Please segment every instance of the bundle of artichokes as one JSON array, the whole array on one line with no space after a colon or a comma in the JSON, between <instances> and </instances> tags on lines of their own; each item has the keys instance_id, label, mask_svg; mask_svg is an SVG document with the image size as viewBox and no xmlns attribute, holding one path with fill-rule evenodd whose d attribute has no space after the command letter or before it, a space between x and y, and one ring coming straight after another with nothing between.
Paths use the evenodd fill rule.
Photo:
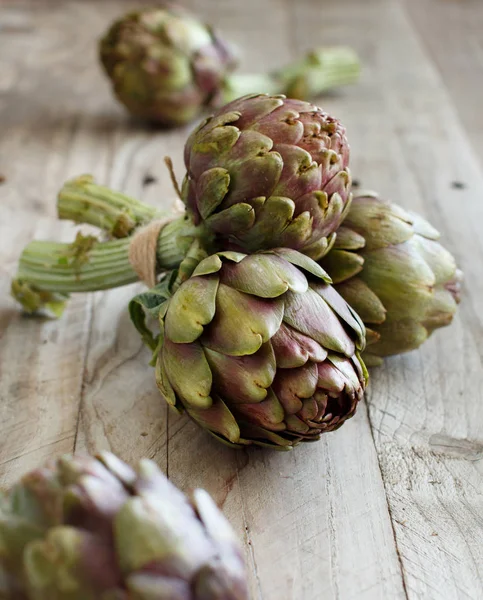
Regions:
<instances>
[{"instance_id":1,"label":"bundle of artichokes","mask_svg":"<svg viewBox=\"0 0 483 600\"><path fill-rule=\"evenodd\" d=\"M159 7L145 9L127 14L112 24L100 43L100 60L112 84L115 95L132 114L168 127L190 123L208 107L219 106L250 92L283 93L302 99L315 96L328 89L350 83L358 79L359 65L357 57L351 49L345 47L323 48L312 51L302 60L276 72L265 75L236 75L232 73L237 63L233 50L212 27L204 24L186 10L172 2L165 2Z\"/></svg>"},{"instance_id":2,"label":"bundle of artichokes","mask_svg":"<svg viewBox=\"0 0 483 600\"><path fill-rule=\"evenodd\" d=\"M440 245L437 233L425 220L371 194L359 194L352 202L348 144L344 128L337 120L307 102L266 95L249 95L221 108L194 131L185 145L186 174L180 195L187 211L158 229L150 250L153 270L162 276L159 284L131 302L131 317L152 352L158 386L169 405L185 412L218 439L233 446L256 444L283 449L335 429L352 416L368 382L364 359L371 365L379 364L383 357L417 348L434 330L451 322L458 301L461 275L451 254ZM48 308L58 315L68 293L110 288L138 280L139 272L132 260L133 243L163 216L158 210L94 183L88 176L66 183L59 196L59 216L101 227L112 239L106 242L80 236L72 245L33 241L23 252L12 292L28 311ZM155 318L159 326L154 335L146 324L145 313Z\"/></svg>"},{"instance_id":3,"label":"bundle of artichokes","mask_svg":"<svg viewBox=\"0 0 483 600\"><path fill-rule=\"evenodd\" d=\"M189 499L171 484L152 461L142 460L136 472L112 454L104 453L96 457L66 456L24 476L12 489L0 495L0 599L12 600L248 600L248 595L242 549L231 527L208 494L198 488Z\"/></svg>"}]
</instances>

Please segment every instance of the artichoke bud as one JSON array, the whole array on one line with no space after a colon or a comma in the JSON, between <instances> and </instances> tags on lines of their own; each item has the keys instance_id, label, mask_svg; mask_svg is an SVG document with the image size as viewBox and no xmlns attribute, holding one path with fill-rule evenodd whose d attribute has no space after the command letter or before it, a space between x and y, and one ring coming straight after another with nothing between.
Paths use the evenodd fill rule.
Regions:
<instances>
[{"instance_id":1,"label":"artichoke bud","mask_svg":"<svg viewBox=\"0 0 483 600\"><path fill-rule=\"evenodd\" d=\"M185 162L187 173L183 186L182 197L195 222L205 221L207 227L215 233L222 246L246 252L282 247L293 248L318 259L327 251L329 240L346 214L351 200L351 179L349 169L349 146L342 124L319 108L307 102L262 94L245 96L221 108L194 131L185 145Z\"/></svg>"},{"instance_id":2,"label":"artichoke bud","mask_svg":"<svg viewBox=\"0 0 483 600\"><path fill-rule=\"evenodd\" d=\"M189 278L173 289L160 315L162 342L157 346L156 377L159 390L170 406L183 410L194 420L222 442L238 447L253 444L288 450L301 441L318 439L322 433L336 429L354 414L367 382L367 372L359 354L365 347L365 329L362 321L331 285L329 276L317 263L303 254L287 247L248 255L233 251L220 252L201 260ZM142 304L142 295L137 299Z\"/></svg>"},{"instance_id":3,"label":"artichoke bud","mask_svg":"<svg viewBox=\"0 0 483 600\"><path fill-rule=\"evenodd\" d=\"M33 600L125 600L129 596L140 600L186 598L215 600L221 597L227 600L247 600L248 595L241 548L232 529L209 496L200 489L195 492L193 499L187 498L168 481L153 462L144 459L136 472L111 454L105 453L98 457L64 457L28 475L0 499L0 594L2 598ZM54 512L49 508L53 498L57 499ZM56 519L44 517L50 511L55 513ZM215 595L222 589L225 595Z\"/></svg>"},{"instance_id":4,"label":"artichoke bud","mask_svg":"<svg viewBox=\"0 0 483 600\"><path fill-rule=\"evenodd\" d=\"M462 275L453 257L439 242L439 233L420 216L406 211L398 205L384 201L374 192L361 192L354 199L347 215L338 232L333 249L319 261L333 279L336 289L357 312L368 327L367 349L363 356L370 365L380 364L383 357L408 351L418 348L434 330L451 323L459 302Z\"/></svg>"},{"instance_id":5,"label":"artichoke bud","mask_svg":"<svg viewBox=\"0 0 483 600\"><path fill-rule=\"evenodd\" d=\"M129 13L114 23L100 42L100 60L111 82L117 98L132 114L166 126L183 125L194 119L218 94L224 80L236 65L233 50L211 28L198 21L187 11L173 3L166 3L160 7Z\"/></svg>"}]
</instances>

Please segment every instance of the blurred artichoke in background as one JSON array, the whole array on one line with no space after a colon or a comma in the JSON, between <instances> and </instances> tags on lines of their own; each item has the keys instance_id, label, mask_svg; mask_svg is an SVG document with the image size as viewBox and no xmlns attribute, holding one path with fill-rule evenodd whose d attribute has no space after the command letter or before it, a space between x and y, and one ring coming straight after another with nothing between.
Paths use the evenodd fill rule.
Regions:
<instances>
[{"instance_id":1,"label":"blurred artichoke in background","mask_svg":"<svg viewBox=\"0 0 483 600\"><path fill-rule=\"evenodd\" d=\"M284 93L299 98L313 98L328 89L354 82L358 77L360 68L358 58L352 49L345 47L316 48L299 61L268 74L231 74L237 65L233 50L210 26L203 23L190 13L174 3L166 2L160 6L129 13L112 24L100 43L100 60L113 85L116 96L132 114L166 126L186 125L201 114L208 107L219 106L249 93Z\"/></svg>"},{"instance_id":2,"label":"blurred artichoke in background","mask_svg":"<svg viewBox=\"0 0 483 600\"><path fill-rule=\"evenodd\" d=\"M434 330L451 323L458 305L462 275L457 267L453 256L438 242L439 233L421 217L405 210L395 204L385 202L373 193L361 193L353 201L347 216L338 232L334 247L320 262L330 275L337 290L361 317L367 328L367 347L363 358L369 366L382 363L382 357L401 353L418 348Z\"/></svg>"},{"instance_id":3,"label":"blurred artichoke in background","mask_svg":"<svg viewBox=\"0 0 483 600\"><path fill-rule=\"evenodd\" d=\"M0 598L19 600L247 600L248 595L241 549L230 526L208 494L202 490L196 490L190 500L174 487L150 460L141 460L137 473L110 453L104 453L96 458L75 456L66 457L28 474L9 491L0 496Z\"/></svg>"},{"instance_id":4,"label":"blurred artichoke in background","mask_svg":"<svg viewBox=\"0 0 483 600\"><path fill-rule=\"evenodd\" d=\"M313 260L293 250L279 249L268 252L248 255L233 252L223 252L204 258L167 301L159 305L162 333L155 353L158 388L172 407L185 410L190 417L220 440L236 446L255 444L287 450L300 441L318 439L320 434L337 429L353 414L366 386L367 374L359 355L364 346L364 326L357 315L328 283L328 277ZM154 315L150 293L140 295L142 304Z\"/></svg>"},{"instance_id":5,"label":"blurred artichoke in background","mask_svg":"<svg viewBox=\"0 0 483 600\"><path fill-rule=\"evenodd\" d=\"M213 99L226 75L235 67L235 61L232 51L212 28L201 23L186 11L172 3L166 3L161 7L129 13L114 23L100 43L100 59L113 84L115 94L131 113L165 125L181 125L192 121Z\"/></svg>"},{"instance_id":6,"label":"blurred artichoke in background","mask_svg":"<svg viewBox=\"0 0 483 600\"><path fill-rule=\"evenodd\" d=\"M350 202L349 147L344 126L321 109L307 102L262 94L243 97L221 108L194 131L185 144L185 162L187 173L183 184L182 197L196 224L204 220L206 226L219 236L222 246L250 252L277 247L298 249L316 260L327 251L331 236L342 220Z\"/></svg>"}]
</instances>

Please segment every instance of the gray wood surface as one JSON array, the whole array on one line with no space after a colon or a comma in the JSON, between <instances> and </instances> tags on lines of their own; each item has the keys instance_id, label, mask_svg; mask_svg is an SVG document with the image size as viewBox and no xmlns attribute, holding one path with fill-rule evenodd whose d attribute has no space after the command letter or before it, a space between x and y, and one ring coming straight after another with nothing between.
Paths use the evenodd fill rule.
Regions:
<instances>
[{"instance_id":1,"label":"gray wood surface","mask_svg":"<svg viewBox=\"0 0 483 600\"><path fill-rule=\"evenodd\" d=\"M466 274L463 303L452 327L439 332L419 351L392 359L373 372L369 392L356 417L336 433L286 454L251 450L235 453L212 440L188 420L169 414L156 389L148 355L128 320L126 305L137 286L74 298L60 322L23 317L7 293L21 248L31 237L73 239L73 226L55 221L55 195L64 180L89 171L100 181L159 206L170 206L174 196L162 159L172 155L177 173L182 176L182 147L189 128L161 134L133 123L116 104L96 63L96 40L113 17L140 3L117 0L0 0L0 174L6 178L0 189L0 485L9 485L24 472L61 453L110 449L132 463L143 455L153 458L183 490L202 485L212 493L245 542L252 598L265 600L374 599L483 599L483 236L483 150L482 3L477 0L299 0L189 1L191 6L243 48L242 68L259 70L276 67L313 45L349 43L357 49L365 65L360 84L322 98L319 103L345 121L352 144L352 171L361 184L426 215L443 234L443 242L454 252ZM156 176L156 183L143 187L145 174Z\"/></svg>"}]
</instances>

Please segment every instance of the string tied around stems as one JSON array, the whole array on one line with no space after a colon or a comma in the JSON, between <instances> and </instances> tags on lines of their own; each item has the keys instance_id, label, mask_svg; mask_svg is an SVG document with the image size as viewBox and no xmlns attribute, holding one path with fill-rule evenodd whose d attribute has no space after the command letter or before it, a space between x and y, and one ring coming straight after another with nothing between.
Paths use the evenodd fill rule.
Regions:
<instances>
[{"instance_id":1,"label":"string tied around stems","mask_svg":"<svg viewBox=\"0 0 483 600\"><path fill-rule=\"evenodd\" d=\"M141 280L149 287L154 287L157 281L156 277L157 271L157 245L159 236L164 226L165 226L177 217L172 216L154 220L134 233L129 248L129 261L134 270ZM178 215L184 213L184 205L181 199L181 191L175 176L172 161L170 157L165 157L164 161L168 169L174 190L176 191L177 197L173 205L173 212Z\"/></svg>"},{"instance_id":2,"label":"string tied around stems","mask_svg":"<svg viewBox=\"0 0 483 600\"><path fill-rule=\"evenodd\" d=\"M144 282L148 287L153 287L156 285L157 263L157 245L159 236L164 226L174 220L174 216L156 220L139 229L133 236L129 246L129 261L140 280Z\"/></svg>"}]
</instances>

